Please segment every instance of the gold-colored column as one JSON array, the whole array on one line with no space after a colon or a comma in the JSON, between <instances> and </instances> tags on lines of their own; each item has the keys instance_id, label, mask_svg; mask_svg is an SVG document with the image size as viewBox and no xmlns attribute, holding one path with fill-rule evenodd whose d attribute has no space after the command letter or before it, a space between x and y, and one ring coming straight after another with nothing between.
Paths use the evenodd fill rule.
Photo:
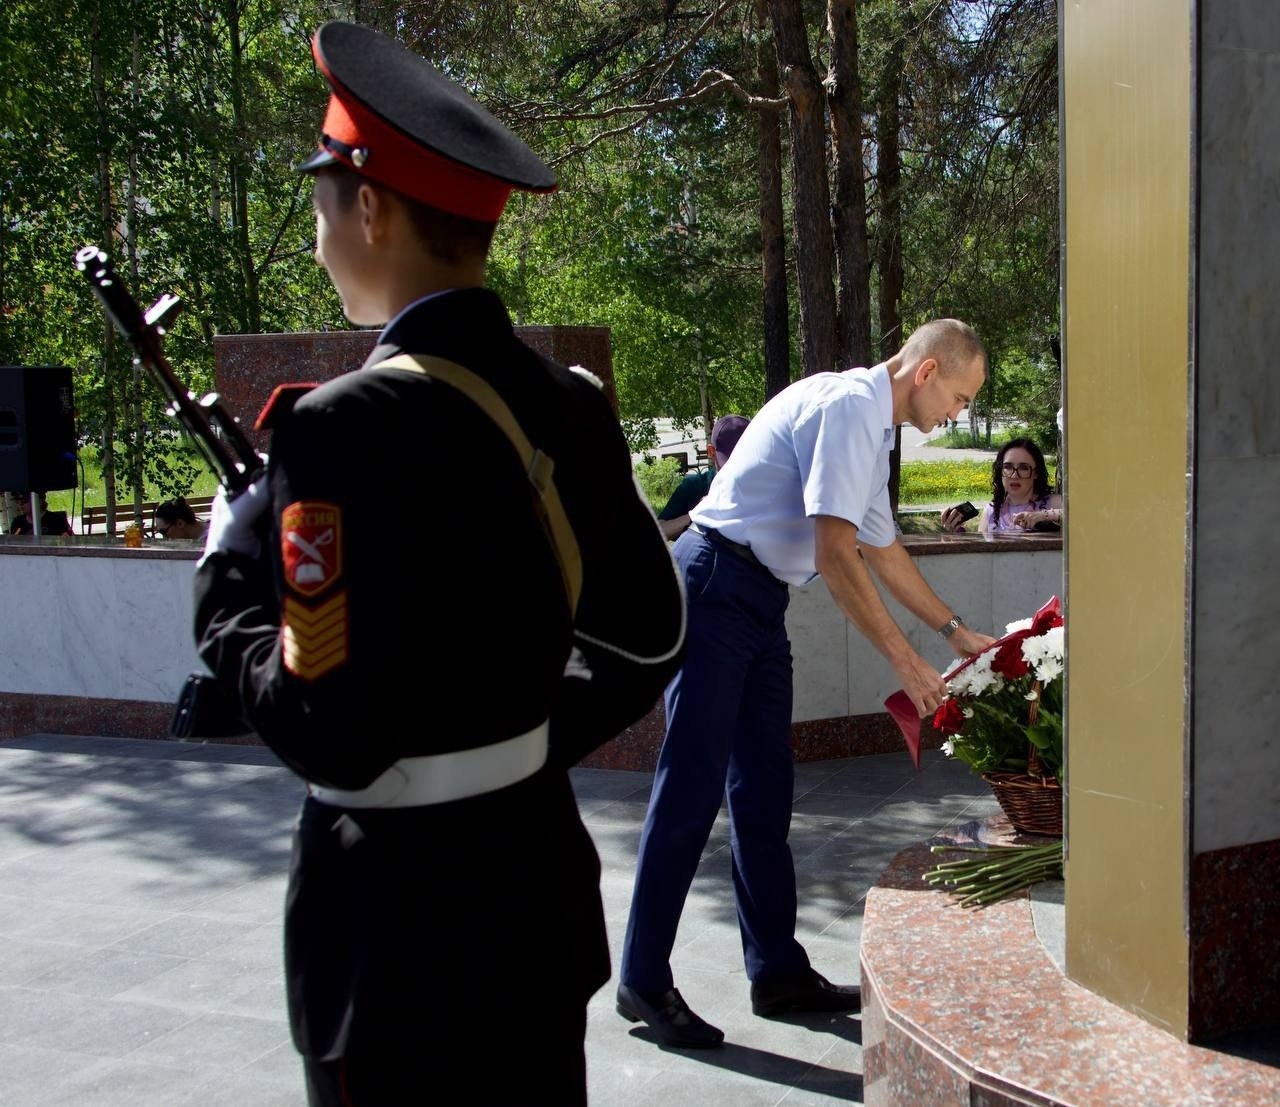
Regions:
<instances>
[{"instance_id":1,"label":"gold-colored column","mask_svg":"<svg viewBox=\"0 0 1280 1107\"><path fill-rule=\"evenodd\" d=\"M1188 848L1188 673L1189 487L1188 412L1192 343L1190 331L1193 56L1192 4L1167 0L1062 0L1065 255L1063 299L1069 513L1065 550L1068 668L1066 964L1071 979L1184 1038L1188 1019L1188 954L1185 898Z\"/></svg>"}]
</instances>

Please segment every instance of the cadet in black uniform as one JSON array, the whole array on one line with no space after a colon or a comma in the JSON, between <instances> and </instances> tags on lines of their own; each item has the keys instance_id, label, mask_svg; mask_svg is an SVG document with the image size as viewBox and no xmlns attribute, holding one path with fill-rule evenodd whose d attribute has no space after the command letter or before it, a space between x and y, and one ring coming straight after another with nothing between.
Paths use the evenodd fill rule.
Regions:
<instances>
[{"instance_id":1,"label":"cadet in black uniform","mask_svg":"<svg viewBox=\"0 0 1280 1107\"><path fill-rule=\"evenodd\" d=\"M649 710L677 666L684 622L681 586L650 507L638 496L626 442L596 379L546 360L518 341L502 301L483 286L490 236L512 188L548 193L556 186L548 167L459 87L395 41L355 24L329 22L314 36L314 55L332 90L320 150L300 168L314 175L317 249L353 324L386 324L367 365L263 413L274 432L267 475L234 500L217 500L196 582L198 652L254 730L308 784L294 843L284 925L289 1013L312 1104L585 1103L585 1006L610 975L595 848L579 818L566 767ZM494 391L535 453L523 456L499 416L440 375L440 361L383 363L405 353L459 364ZM403 522L393 537L376 524L392 513Z\"/></svg>"}]
</instances>

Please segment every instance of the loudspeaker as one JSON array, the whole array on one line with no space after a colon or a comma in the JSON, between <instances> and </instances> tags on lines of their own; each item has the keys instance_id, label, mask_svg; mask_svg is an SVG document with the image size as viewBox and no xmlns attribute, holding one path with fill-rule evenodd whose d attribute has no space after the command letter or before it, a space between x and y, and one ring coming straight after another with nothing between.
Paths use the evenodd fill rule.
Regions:
<instances>
[{"instance_id":1,"label":"loudspeaker","mask_svg":"<svg viewBox=\"0 0 1280 1107\"><path fill-rule=\"evenodd\" d=\"M0 490L23 492L74 489L78 484L74 401L71 368L56 366L0 366Z\"/></svg>"}]
</instances>

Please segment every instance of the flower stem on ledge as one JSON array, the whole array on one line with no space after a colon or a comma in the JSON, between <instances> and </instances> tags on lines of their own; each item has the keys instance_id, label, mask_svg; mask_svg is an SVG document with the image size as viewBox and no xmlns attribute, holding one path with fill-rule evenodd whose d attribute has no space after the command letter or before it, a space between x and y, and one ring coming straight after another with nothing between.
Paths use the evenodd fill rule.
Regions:
<instances>
[{"instance_id":1,"label":"flower stem on ledge","mask_svg":"<svg viewBox=\"0 0 1280 1107\"><path fill-rule=\"evenodd\" d=\"M1063 843L1056 839L1043 845L972 847L945 845L931 846L932 853L964 852L979 855L974 858L940 863L922 876L930 885L947 885L952 894L960 897L959 906L986 906L1040 882L1061 879L1063 875Z\"/></svg>"}]
</instances>

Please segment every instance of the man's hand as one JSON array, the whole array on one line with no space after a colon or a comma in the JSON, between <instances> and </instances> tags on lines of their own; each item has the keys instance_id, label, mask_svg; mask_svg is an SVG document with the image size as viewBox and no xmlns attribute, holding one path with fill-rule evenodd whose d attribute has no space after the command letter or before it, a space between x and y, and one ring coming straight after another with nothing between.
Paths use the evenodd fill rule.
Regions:
<instances>
[{"instance_id":1,"label":"man's hand","mask_svg":"<svg viewBox=\"0 0 1280 1107\"><path fill-rule=\"evenodd\" d=\"M228 499L224 488L219 488L212 505L204 553L197 564L197 568L205 562L211 554L221 551L236 552L256 559L261 550L261 543L257 533L257 525L271 506L271 496L265 477L259 477L232 501Z\"/></svg>"},{"instance_id":2,"label":"man's hand","mask_svg":"<svg viewBox=\"0 0 1280 1107\"><path fill-rule=\"evenodd\" d=\"M894 668L901 681L902 689L910 699L920 717L931 716L948 696L947 687L941 676L918 654L912 653L900 663L894 663Z\"/></svg>"},{"instance_id":3,"label":"man's hand","mask_svg":"<svg viewBox=\"0 0 1280 1107\"><path fill-rule=\"evenodd\" d=\"M994 643L997 639L977 632L961 624L951 635L948 639L948 643L961 659L977 653Z\"/></svg>"}]
</instances>

